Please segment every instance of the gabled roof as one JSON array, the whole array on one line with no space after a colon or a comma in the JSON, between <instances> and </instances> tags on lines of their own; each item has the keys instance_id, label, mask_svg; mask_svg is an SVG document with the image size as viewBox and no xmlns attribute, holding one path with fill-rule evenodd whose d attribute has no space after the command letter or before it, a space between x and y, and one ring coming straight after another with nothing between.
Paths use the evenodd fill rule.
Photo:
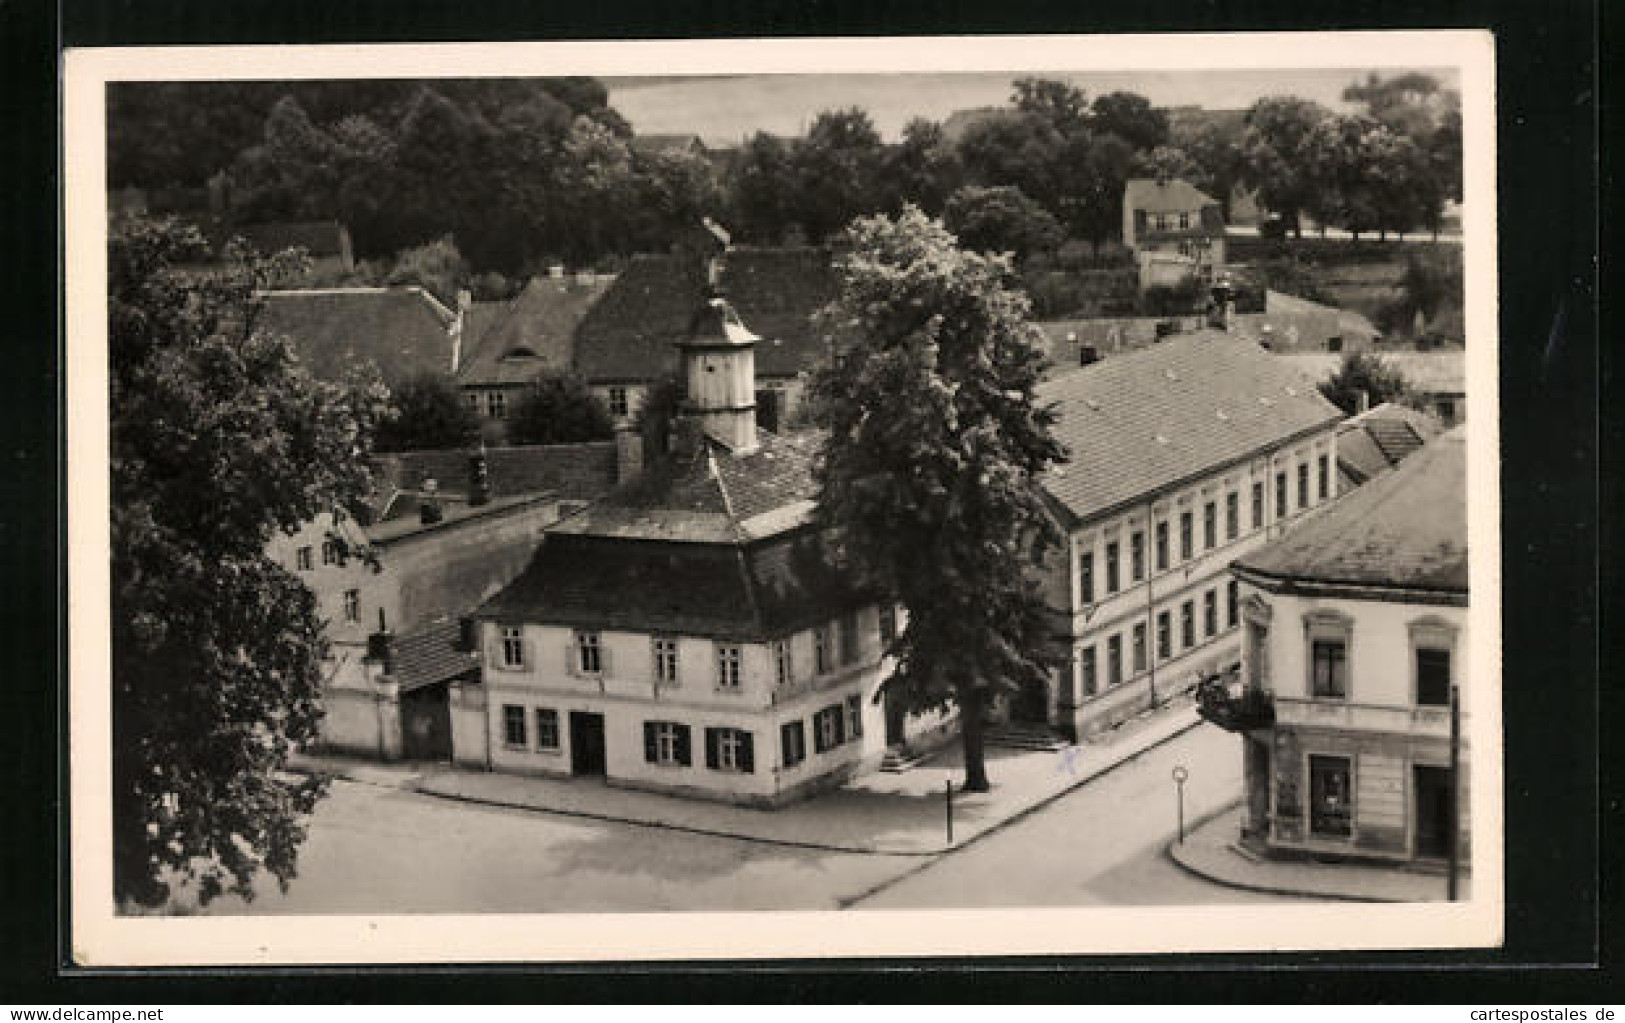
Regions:
<instances>
[{"instance_id":1,"label":"gabled roof","mask_svg":"<svg viewBox=\"0 0 1625 1023\"><path fill-rule=\"evenodd\" d=\"M1069 449L1071 461L1048 472L1043 482L1050 494L1080 520L1108 512L1337 421L1342 415L1305 376L1252 342L1219 331L1207 330L1172 337L1150 347L1117 355L1039 385L1038 401L1057 405L1060 416L1053 433Z\"/></svg>"},{"instance_id":2,"label":"gabled roof","mask_svg":"<svg viewBox=\"0 0 1625 1023\"><path fill-rule=\"evenodd\" d=\"M675 255L637 255L576 327L576 371L590 381L649 381L676 371L679 363L675 343L686 335L707 288L704 268L699 260ZM736 248L725 256L722 283L724 295L748 328L760 338L755 350L756 372L760 377L789 376L811 369L827 356L828 346L810 321L813 315L836 296L837 282L827 250L810 247L786 248Z\"/></svg>"},{"instance_id":3,"label":"gabled roof","mask_svg":"<svg viewBox=\"0 0 1625 1023\"><path fill-rule=\"evenodd\" d=\"M402 694L428 686L477 675L479 667L475 654L461 647L461 626L457 619L450 619L430 624L413 633L397 638L393 645L393 675Z\"/></svg>"},{"instance_id":4,"label":"gabled roof","mask_svg":"<svg viewBox=\"0 0 1625 1023\"><path fill-rule=\"evenodd\" d=\"M1219 205L1216 200L1182 179L1174 178L1161 182L1153 178L1137 178L1126 181L1124 203L1126 209L1144 211L1148 213L1173 213L1198 211L1208 206Z\"/></svg>"},{"instance_id":5,"label":"gabled roof","mask_svg":"<svg viewBox=\"0 0 1625 1023\"><path fill-rule=\"evenodd\" d=\"M290 248L304 248L312 258L342 255L344 226L336 221L310 221L306 222L269 222L234 226L227 233L231 236L240 236L261 254L271 255Z\"/></svg>"},{"instance_id":6,"label":"gabled roof","mask_svg":"<svg viewBox=\"0 0 1625 1023\"><path fill-rule=\"evenodd\" d=\"M594 501L614 488L616 476L616 446L614 440L568 444L491 447L485 449L488 485L493 499L525 494L550 493L565 500ZM380 510L390 504L398 492L416 492L425 478L433 478L443 493L467 495L471 450L449 449L393 453L375 456L373 469Z\"/></svg>"},{"instance_id":7,"label":"gabled roof","mask_svg":"<svg viewBox=\"0 0 1625 1023\"><path fill-rule=\"evenodd\" d=\"M1359 485L1389 470L1441 432L1442 426L1432 417L1424 413L1392 403L1383 403L1340 424L1338 431L1338 460L1348 482Z\"/></svg>"},{"instance_id":8,"label":"gabled roof","mask_svg":"<svg viewBox=\"0 0 1625 1023\"><path fill-rule=\"evenodd\" d=\"M531 383L543 372L565 372L571 368L575 328L609 286L609 278L595 278L592 283L579 283L573 278L533 277L515 299L494 316L482 332L471 336L465 324L465 357L457 382L465 386Z\"/></svg>"},{"instance_id":9,"label":"gabled roof","mask_svg":"<svg viewBox=\"0 0 1625 1023\"><path fill-rule=\"evenodd\" d=\"M1430 596L1442 603L1465 604L1468 590L1465 441L1465 428L1456 428L1421 448L1395 469L1362 486L1274 542L1237 560L1235 568L1245 577L1269 588L1320 590L1342 588L1406 591Z\"/></svg>"},{"instance_id":10,"label":"gabled roof","mask_svg":"<svg viewBox=\"0 0 1625 1023\"><path fill-rule=\"evenodd\" d=\"M351 288L262 291L263 307L258 326L288 337L302 363L319 379L338 379L351 363L370 363L376 366L385 383L393 386L419 375L436 375L449 378L452 371L453 342L449 332L455 316L420 287L399 288Z\"/></svg>"}]
</instances>

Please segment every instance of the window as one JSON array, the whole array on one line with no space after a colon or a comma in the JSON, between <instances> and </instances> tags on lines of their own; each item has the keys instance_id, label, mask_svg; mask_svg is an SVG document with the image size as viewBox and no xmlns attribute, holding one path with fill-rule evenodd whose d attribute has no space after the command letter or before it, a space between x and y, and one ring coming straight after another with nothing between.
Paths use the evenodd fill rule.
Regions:
<instances>
[{"instance_id":1,"label":"window","mask_svg":"<svg viewBox=\"0 0 1625 1023\"><path fill-rule=\"evenodd\" d=\"M1237 581L1233 579L1227 583L1227 601L1226 628L1234 628L1238 625L1239 617L1239 587Z\"/></svg>"},{"instance_id":2,"label":"window","mask_svg":"<svg viewBox=\"0 0 1625 1023\"><path fill-rule=\"evenodd\" d=\"M1180 229L1188 229L1190 226L1190 214L1187 212L1180 212L1178 215L1178 225Z\"/></svg>"},{"instance_id":3,"label":"window","mask_svg":"<svg viewBox=\"0 0 1625 1023\"><path fill-rule=\"evenodd\" d=\"M1311 796L1310 829L1313 834L1337 837L1348 837L1351 833L1351 808L1350 760L1346 757L1311 755L1309 759Z\"/></svg>"},{"instance_id":4,"label":"window","mask_svg":"<svg viewBox=\"0 0 1625 1023\"><path fill-rule=\"evenodd\" d=\"M469 391L465 393L465 399L470 411L476 415L480 413L481 395L476 391Z\"/></svg>"},{"instance_id":5,"label":"window","mask_svg":"<svg viewBox=\"0 0 1625 1023\"><path fill-rule=\"evenodd\" d=\"M1170 617L1168 612L1164 611L1157 614L1157 653L1159 660L1165 660L1171 657L1171 634Z\"/></svg>"},{"instance_id":6,"label":"window","mask_svg":"<svg viewBox=\"0 0 1625 1023\"><path fill-rule=\"evenodd\" d=\"M1210 550L1217 546L1217 521L1216 506L1212 501L1205 503L1203 524L1204 530L1204 550Z\"/></svg>"},{"instance_id":7,"label":"window","mask_svg":"<svg viewBox=\"0 0 1625 1023\"><path fill-rule=\"evenodd\" d=\"M575 634L577 657L576 662L580 672L587 674L599 674L602 670L602 651L599 633L582 631Z\"/></svg>"},{"instance_id":8,"label":"window","mask_svg":"<svg viewBox=\"0 0 1625 1023\"><path fill-rule=\"evenodd\" d=\"M1158 571L1166 571L1169 563L1169 552L1168 525L1166 521L1156 523L1156 567Z\"/></svg>"},{"instance_id":9,"label":"window","mask_svg":"<svg viewBox=\"0 0 1625 1023\"><path fill-rule=\"evenodd\" d=\"M1079 579L1080 599L1083 604L1093 603L1094 598L1093 559L1092 552L1083 552L1079 558Z\"/></svg>"},{"instance_id":10,"label":"window","mask_svg":"<svg viewBox=\"0 0 1625 1023\"><path fill-rule=\"evenodd\" d=\"M345 590L343 596L344 616L347 621L360 622L360 614L359 591L355 589Z\"/></svg>"},{"instance_id":11,"label":"window","mask_svg":"<svg viewBox=\"0 0 1625 1023\"><path fill-rule=\"evenodd\" d=\"M1083 692L1085 696L1092 695L1096 692L1097 685L1096 668L1096 650L1094 646L1088 646L1081 651L1080 660Z\"/></svg>"},{"instance_id":12,"label":"window","mask_svg":"<svg viewBox=\"0 0 1625 1023\"><path fill-rule=\"evenodd\" d=\"M655 681L659 684L668 685L676 685L678 681L678 648L677 639L658 637L653 640L653 664Z\"/></svg>"},{"instance_id":13,"label":"window","mask_svg":"<svg viewBox=\"0 0 1625 1023\"><path fill-rule=\"evenodd\" d=\"M308 546L300 546L296 552L296 566L298 571L312 571L313 565L312 548Z\"/></svg>"},{"instance_id":14,"label":"window","mask_svg":"<svg viewBox=\"0 0 1625 1023\"><path fill-rule=\"evenodd\" d=\"M1297 489L1298 507L1300 510L1309 506L1309 467L1307 463L1299 463L1297 467Z\"/></svg>"},{"instance_id":15,"label":"window","mask_svg":"<svg viewBox=\"0 0 1625 1023\"><path fill-rule=\"evenodd\" d=\"M1261 528L1263 523L1264 495L1264 486L1262 482L1253 482L1251 490L1251 529L1255 531Z\"/></svg>"},{"instance_id":16,"label":"window","mask_svg":"<svg viewBox=\"0 0 1625 1023\"><path fill-rule=\"evenodd\" d=\"M1226 541L1235 541L1239 534L1239 495L1233 491L1226 494Z\"/></svg>"},{"instance_id":17,"label":"window","mask_svg":"<svg viewBox=\"0 0 1625 1023\"><path fill-rule=\"evenodd\" d=\"M1114 634L1108 638L1107 651L1107 663L1108 685L1114 685L1120 684L1122 680L1122 645L1121 634Z\"/></svg>"},{"instance_id":18,"label":"window","mask_svg":"<svg viewBox=\"0 0 1625 1023\"><path fill-rule=\"evenodd\" d=\"M501 631L501 646L502 666L508 668L522 668L524 664L524 648L522 627L514 626L504 626Z\"/></svg>"},{"instance_id":19,"label":"window","mask_svg":"<svg viewBox=\"0 0 1625 1023\"><path fill-rule=\"evenodd\" d=\"M815 673L821 675L829 671L831 667L831 650L832 646L829 626L822 626L815 629L813 635Z\"/></svg>"},{"instance_id":20,"label":"window","mask_svg":"<svg viewBox=\"0 0 1625 1023\"><path fill-rule=\"evenodd\" d=\"M325 565L334 565L339 563L339 551L337 543L331 540L325 540L322 544L322 563Z\"/></svg>"},{"instance_id":21,"label":"window","mask_svg":"<svg viewBox=\"0 0 1625 1023\"><path fill-rule=\"evenodd\" d=\"M1145 576L1145 554L1144 533L1136 530L1131 537L1131 580L1137 583L1143 580Z\"/></svg>"},{"instance_id":22,"label":"window","mask_svg":"<svg viewBox=\"0 0 1625 1023\"><path fill-rule=\"evenodd\" d=\"M897 614L896 607L889 604L879 609L879 629L880 637L883 647L888 646L895 640L897 633Z\"/></svg>"},{"instance_id":23,"label":"window","mask_svg":"<svg viewBox=\"0 0 1625 1023\"><path fill-rule=\"evenodd\" d=\"M553 709L538 708L535 712L537 743L538 748L557 750L560 746L558 712Z\"/></svg>"},{"instance_id":24,"label":"window","mask_svg":"<svg viewBox=\"0 0 1625 1023\"><path fill-rule=\"evenodd\" d=\"M1312 658L1311 693L1315 698L1347 699L1347 664L1346 645L1342 640L1316 639L1311 644Z\"/></svg>"},{"instance_id":25,"label":"window","mask_svg":"<svg viewBox=\"0 0 1625 1023\"><path fill-rule=\"evenodd\" d=\"M1190 560L1193 556L1193 519L1191 511L1181 512L1180 521L1180 555L1182 560Z\"/></svg>"},{"instance_id":26,"label":"window","mask_svg":"<svg viewBox=\"0 0 1625 1023\"><path fill-rule=\"evenodd\" d=\"M1193 646L1195 641L1194 618L1194 603L1188 600L1181 604L1181 642L1183 650Z\"/></svg>"},{"instance_id":27,"label":"window","mask_svg":"<svg viewBox=\"0 0 1625 1023\"><path fill-rule=\"evenodd\" d=\"M667 721L649 721L644 723L644 748L646 762L669 766L687 766L691 765L690 730L688 725Z\"/></svg>"},{"instance_id":28,"label":"window","mask_svg":"<svg viewBox=\"0 0 1625 1023\"><path fill-rule=\"evenodd\" d=\"M862 738L863 733L862 710L862 699L861 694L851 694L846 699L846 729L847 735L854 739Z\"/></svg>"},{"instance_id":29,"label":"window","mask_svg":"<svg viewBox=\"0 0 1625 1023\"><path fill-rule=\"evenodd\" d=\"M857 613L850 613L843 616L839 622L840 657L842 665L849 665L859 661L860 645L859 621Z\"/></svg>"},{"instance_id":30,"label":"window","mask_svg":"<svg viewBox=\"0 0 1625 1023\"><path fill-rule=\"evenodd\" d=\"M503 705L503 734L504 744L509 747L528 748L525 708L515 705Z\"/></svg>"},{"instance_id":31,"label":"window","mask_svg":"<svg viewBox=\"0 0 1625 1023\"><path fill-rule=\"evenodd\" d=\"M1448 706L1450 701L1451 675L1451 652L1446 649L1419 648L1415 651L1416 665L1416 703L1421 706Z\"/></svg>"},{"instance_id":32,"label":"window","mask_svg":"<svg viewBox=\"0 0 1625 1023\"><path fill-rule=\"evenodd\" d=\"M773 651L776 683L780 686L788 686L793 680L793 667L790 642L786 640L780 640L773 643Z\"/></svg>"},{"instance_id":33,"label":"window","mask_svg":"<svg viewBox=\"0 0 1625 1023\"><path fill-rule=\"evenodd\" d=\"M1287 477L1285 471L1276 473L1275 485L1276 491L1276 516L1277 520L1286 518L1288 514L1288 504Z\"/></svg>"},{"instance_id":34,"label":"window","mask_svg":"<svg viewBox=\"0 0 1625 1023\"><path fill-rule=\"evenodd\" d=\"M1325 501L1329 496L1329 457L1325 454L1320 454L1317 460L1318 486L1318 500Z\"/></svg>"},{"instance_id":35,"label":"window","mask_svg":"<svg viewBox=\"0 0 1625 1023\"><path fill-rule=\"evenodd\" d=\"M840 705L833 705L816 712L813 718L814 741L815 751L821 753L836 748L845 741L844 728L844 708Z\"/></svg>"},{"instance_id":36,"label":"window","mask_svg":"<svg viewBox=\"0 0 1625 1023\"><path fill-rule=\"evenodd\" d=\"M1217 608L1217 590L1210 589L1204 593L1204 637L1211 638L1218 631L1217 624L1218 619Z\"/></svg>"},{"instance_id":37,"label":"window","mask_svg":"<svg viewBox=\"0 0 1625 1023\"><path fill-rule=\"evenodd\" d=\"M495 419L506 419L506 396L504 392L498 390L494 390L487 393L486 397L488 418Z\"/></svg>"},{"instance_id":38,"label":"window","mask_svg":"<svg viewBox=\"0 0 1625 1023\"><path fill-rule=\"evenodd\" d=\"M793 767L802 762L806 756L804 727L801 719L781 724L781 749L784 768Z\"/></svg>"},{"instance_id":39,"label":"window","mask_svg":"<svg viewBox=\"0 0 1625 1023\"><path fill-rule=\"evenodd\" d=\"M717 687L722 690L737 691L741 688L741 648L736 645L718 644L716 648L717 662Z\"/></svg>"},{"instance_id":40,"label":"window","mask_svg":"<svg viewBox=\"0 0 1625 1023\"><path fill-rule=\"evenodd\" d=\"M1146 626L1144 622L1134 624L1132 632L1132 669L1136 675L1147 670L1147 642Z\"/></svg>"},{"instance_id":41,"label":"window","mask_svg":"<svg viewBox=\"0 0 1625 1023\"><path fill-rule=\"evenodd\" d=\"M751 732L734 728L707 728L706 732L707 748L707 766L714 770L744 773L752 773L754 769L753 756L753 737Z\"/></svg>"},{"instance_id":42,"label":"window","mask_svg":"<svg viewBox=\"0 0 1625 1023\"><path fill-rule=\"evenodd\" d=\"M610 414L615 417L626 417L629 413L627 389L622 386L613 386L608 389L608 404Z\"/></svg>"},{"instance_id":43,"label":"window","mask_svg":"<svg viewBox=\"0 0 1625 1023\"><path fill-rule=\"evenodd\" d=\"M1117 593L1120 589L1119 556L1119 544L1114 541L1106 544L1106 584L1108 593Z\"/></svg>"}]
</instances>

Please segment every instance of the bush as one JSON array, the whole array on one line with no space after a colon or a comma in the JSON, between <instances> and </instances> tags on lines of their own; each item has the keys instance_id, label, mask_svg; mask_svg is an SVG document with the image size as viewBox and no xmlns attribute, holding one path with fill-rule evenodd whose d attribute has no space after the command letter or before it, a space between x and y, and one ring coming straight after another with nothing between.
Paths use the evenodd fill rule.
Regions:
<instances>
[{"instance_id":1,"label":"bush","mask_svg":"<svg viewBox=\"0 0 1625 1023\"><path fill-rule=\"evenodd\" d=\"M613 435L613 425L606 410L591 394L584 383L578 377L554 374L541 377L521 403L509 423L508 436L513 443L523 445L556 444L608 439Z\"/></svg>"},{"instance_id":2,"label":"bush","mask_svg":"<svg viewBox=\"0 0 1625 1023\"><path fill-rule=\"evenodd\" d=\"M390 415L379 424L376 435L376 448L383 452L456 448L472 442L478 436L479 424L477 418L452 385L440 377L422 376L405 382L393 390Z\"/></svg>"}]
</instances>

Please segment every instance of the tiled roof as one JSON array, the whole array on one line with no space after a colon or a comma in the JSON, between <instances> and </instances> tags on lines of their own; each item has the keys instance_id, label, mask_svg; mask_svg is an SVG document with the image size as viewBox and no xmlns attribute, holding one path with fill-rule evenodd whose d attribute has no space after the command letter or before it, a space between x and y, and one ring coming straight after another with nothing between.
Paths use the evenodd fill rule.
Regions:
<instances>
[{"instance_id":1,"label":"tiled roof","mask_svg":"<svg viewBox=\"0 0 1625 1023\"><path fill-rule=\"evenodd\" d=\"M581 321L576 331L575 366L587 380L652 380L675 371L679 365L675 342L684 337L705 294L705 273L700 261L673 255L637 255ZM756 372L761 377L788 376L813 368L826 356L829 347L811 323L811 316L835 297L837 282L827 250L817 248L734 248L725 258L722 285L725 296L747 327L760 338L755 350Z\"/></svg>"},{"instance_id":2,"label":"tiled roof","mask_svg":"<svg viewBox=\"0 0 1625 1023\"><path fill-rule=\"evenodd\" d=\"M342 240L343 226L335 221L315 221L311 222L270 222L236 226L230 229L229 234L242 237L260 254L269 255L291 248L304 248L312 258L341 255L343 251Z\"/></svg>"},{"instance_id":3,"label":"tiled roof","mask_svg":"<svg viewBox=\"0 0 1625 1023\"><path fill-rule=\"evenodd\" d=\"M1061 417L1053 432L1070 450L1070 463L1053 468L1043 481L1047 490L1081 520L1104 513L1337 420L1342 414L1320 395L1313 383L1285 362L1248 341L1223 332L1208 330L1173 337L1150 347L1114 356L1039 385L1038 400L1057 405Z\"/></svg>"},{"instance_id":4,"label":"tiled roof","mask_svg":"<svg viewBox=\"0 0 1625 1023\"><path fill-rule=\"evenodd\" d=\"M595 278L594 283L579 283L573 278L556 279L536 277L477 335L470 336L465 326L465 356L457 381L465 386L531 383L544 371L560 372L571 369L575 330L584 315L608 288L610 278Z\"/></svg>"},{"instance_id":5,"label":"tiled roof","mask_svg":"<svg viewBox=\"0 0 1625 1023\"><path fill-rule=\"evenodd\" d=\"M1392 468L1393 464L1362 426L1339 430L1337 441L1337 459L1340 471L1344 474L1344 483L1351 486L1360 485Z\"/></svg>"},{"instance_id":6,"label":"tiled roof","mask_svg":"<svg viewBox=\"0 0 1625 1023\"><path fill-rule=\"evenodd\" d=\"M1398 370L1412 388L1422 393L1439 394L1465 394L1465 353L1458 350L1437 352L1385 351L1375 354L1385 363ZM1300 369L1318 380L1326 379L1335 374L1341 365L1343 356L1339 354L1297 353L1278 353L1278 358L1295 361Z\"/></svg>"},{"instance_id":7,"label":"tiled roof","mask_svg":"<svg viewBox=\"0 0 1625 1023\"><path fill-rule=\"evenodd\" d=\"M1126 184L1124 203L1127 209L1145 211L1149 213L1173 213L1195 211L1217 204L1216 200L1182 179L1174 178L1161 183L1151 178L1129 179Z\"/></svg>"},{"instance_id":8,"label":"tiled roof","mask_svg":"<svg viewBox=\"0 0 1625 1023\"><path fill-rule=\"evenodd\" d=\"M1238 560L1237 568L1249 577L1284 586L1311 584L1432 591L1445 601L1465 598L1468 588L1465 441L1465 428L1456 428L1428 444L1396 468L1355 490L1278 540Z\"/></svg>"},{"instance_id":9,"label":"tiled roof","mask_svg":"<svg viewBox=\"0 0 1625 1023\"><path fill-rule=\"evenodd\" d=\"M463 347L465 364L469 354L476 349L481 339L502 316L512 303L512 300L502 301L475 300L466 308L463 330Z\"/></svg>"},{"instance_id":10,"label":"tiled roof","mask_svg":"<svg viewBox=\"0 0 1625 1023\"><path fill-rule=\"evenodd\" d=\"M453 343L449 332L454 315L419 287L401 288L353 288L274 291L260 293L265 305L258 324L261 328L287 336L303 364L319 379L338 379L349 364L369 362L376 366L385 383L393 386L419 375L451 376Z\"/></svg>"},{"instance_id":11,"label":"tiled roof","mask_svg":"<svg viewBox=\"0 0 1625 1023\"><path fill-rule=\"evenodd\" d=\"M1431 415L1392 403L1383 403L1340 424L1338 432L1338 461L1356 486L1390 469L1441 432L1442 427Z\"/></svg>"},{"instance_id":12,"label":"tiled roof","mask_svg":"<svg viewBox=\"0 0 1625 1023\"><path fill-rule=\"evenodd\" d=\"M393 675L402 693L476 674L479 668L474 653L460 649L461 637L460 623L454 619L431 624L409 635L398 637L393 644Z\"/></svg>"}]
</instances>

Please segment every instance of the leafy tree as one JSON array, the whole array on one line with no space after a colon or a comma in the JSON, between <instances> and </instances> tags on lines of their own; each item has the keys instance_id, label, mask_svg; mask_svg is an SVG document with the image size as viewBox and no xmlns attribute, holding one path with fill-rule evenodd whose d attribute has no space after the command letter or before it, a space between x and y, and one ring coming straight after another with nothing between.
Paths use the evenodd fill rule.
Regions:
<instances>
[{"instance_id":1,"label":"leafy tree","mask_svg":"<svg viewBox=\"0 0 1625 1023\"><path fill-rule=\"evenodd\" d=\"M1077 174L1080 168L1066 168L1065 153L1067 141L1046 119L1033 114L1013 111L1002 111L994 115L974 121L966 130L957 149L969 182L986 186L1014 186L1056 216L1061 216L1061 201L1068 173Z\"/></svg>"},{"instance_id":2,"label":"leafy tree","mask_svg":"<svg viewBox=\"0 0 1625 1023\"><path fill-rule=\"evenodd\" d=\"M796 219L815 243L840 230L855 216L879 209L884 201L878 184L883 148L869 115L855 108L822 112L815 119L795 156L797 188L795 196Z\"/></svg>"},{"instance_id":3,"label":"leafy tree","mask_svg":"<svg viewBox=\"0 0 1625 1023\"><path fill-rule=\"evenodd\" d=\"M1095 132L1113 134L1121 138L1137 151L1149 151L1166 144L1170 136L1169 120L1166 112L1153 106L1147 98L1132 92L1119 91L1097 97L1093 104L1092 126Z\"/></svg>"},{"instance_id":4,"label":"leafy tree","mask_svg":"<svg viewBox=\"0 0 1625 1023\"><path fill-rule=\"evenodd\" d=\"M1339 368L1332 376L1318 385L1322 395L1346 413L1352 415L1358 413L1361 393L1365 395L1370 408L1386 402L1410 403L1413 399L1411 387L1401 372L1375 354L1356 352L1345 353Z\"/></svg>"},{"instance_id":5,"label":"leafy tree","mask_svg":"<svg viewBox=\"0 0 1625 1023\"><path fill-rule=\"evenodd\" d=\"M1297 224L1299 213L1312 208L1316 201L1318 183L1308 141L1316 128L1330 113L1315 103L1287 95L1262 98L1249 109L1241 147L1245 180L1258 191L1261 204L1294 225L1295 233L1301 238L1301 228Z\"/></svg>"},{"instance_id":6,"label":"leafy tree","mask_svg":"<svg viewBox=\"0 0 1625 1023\"><path fill-rule=\"evenodd\" d=\"M418 286L424 288L445 305L455 308L458 291L467 285L471 277L468 266L453 239L447 236L399 253L381 282L387 286Z\"/></svg>"},{"instance_id":7,"label":"leafy tree","mask_svg":"<svg viewBox=\"0 0 1625 1023\"><path fill-rule=\"evenodd\" d=\"M964 171L955 148L947 142L940 124L921 118L915 118L905 125L900 143L885 152L882 184L888 191L886 212L897 213L907 203L912 202L930 215L940 215L947 201L963 181Z\"/></svg>"},{"instance_id":8,"label":"leafy tree","mask_svg":"<svg viewBox=\"0 0 1625 1023\"><path fill-rule=\"evenodd\" d=\"M1026 76L1013 82L1012 104L1020 113L1034 117L1043 122L1063 138L1089 132L1091 118L1086 91L1064 81Z\"/></svg>"},{"instance_id":9,"label":"leafy tree","mask_svg":"<svg viewBox=\"0 0 1625 1023\"><path fill-rule=\"evenodd\" d=\"M1219 118L1208 116L1177 123L1171 131L1169 145L1187 155L1194 166L1185 170L1186 179L1221 202L1227 222L1231 217L1230 200L1235 187L1243 181L1245 168L1242 153L1242 126Z\"/></svg>"},{"instance_id":10,"label":"leafy tree","mask_svg":"<svg viewBox=\"0 0 1625 1023\"><path fill-rule=\"evenodd\" d=\"M1122 223L1122 206L1125 186L1133 165L1134 155L1128 144L1114 134L1097 134L1084 141L1081 146L1072 146L1075 155L1068 158L1067 165L1078 169L1067 178L1069 187L1061 202L1061 214L1073 234L1098 244L1120 236Z\"/></svg>"},{"instance_id":11,"label":"leafy tree","mask_svg":"<svg viewBox=\"0 0 1625 1023\"><path fill-rule=\"evenodd\" d=\"M508 438L515 444L555 444L607 439L613 436L613 426L603 405L595 399L582 381L574 376L551 374L540 378L532 390L519 404L508 426Z\"/></svg>"},{"instance_id":12,"label":"leafy tree","mask_svg":"<svg viewBox=\"0 0 1625 1023\"><path fill-rule=\"evenodd\" d=\"M228 889L248 900L262 869L287 886L321 784L283 774L289 750L315 735L326 641L315 597L294 574L265 555L269 540L363 496L370 485L364 462L385 396L377 382L322 383L300 370L285 340L257 330L254 291L280 270L264 263L241 263L215 278L186 277L170 269L204 252L202 235L172 222L135 221L116 228L109 244L109 332L111 481L112 797L113 897L122 905L162 905L174 884L194 882L204 903Z\"/></svg>"},{"instance_id":13,"label":"leafy tree","mask_svg":"<svg viewBox=\"0 0 1625 1023\"><path fill-rule=\"evenodd\" d=\"M1415 326L1421 320L1422 333L1434 333L1460 340L1459 325L1464 301L1464 281L1459 249L1450 248L1427 252L1413 251L1407 255L1397 299L1383 311L1380 322L1387 333L1405 335L1416 333Z\"/></svg>"},{"instance_id":14,"label":"leafy tree","mask_svg":"<svg viewBox=\"0 0 1625 1023\"><path fill-rule=\"evenodd\" d=\"M478 435L480 423L477 417L453 386L440 377L426 375L407 380L392 390L390 414L377 426L377 450L388 452L455 448L469 443Z\"/></svg>"},{"instance_id":15,"label":"leafy tree","mask_svg":"<svg viewBox=\"0 0 1625 1023\"><path fill-rule=\"evenodd\" d=\"M1011 186L984 187L971 185L961 188L948 200L943 216L944 225L958 237L961 246L971 251L992 253L1011 252L1019 260L1034 252L1055 249L1065 238L1059 222L1016 188Z\"/></svg>"},{"instance_id":16,"label":"leafy tree","mask_svg":"<svg viewBox=\"0 0 1625 1023\"><path fill-rule=\"evenodd\" d=\"M760 244L775 244L781 241L797 215L792 205L797 188L793 149L784 139L758 131L748 139L730 177L733 211L731 226L736 227L741 238Z\"/></svg>"},{"instance_id":17,"label":"leafy tree","mask_svg":"<svg viewBox=\"0 0 1625 1023\"><path fill-rule=\"evenodd\" d=\"M1026 320L1027 300L1010 286L1009 261L960 251L942 226L911 206L895 219L882 216L858 220L847 230L852 252L841 260L842 290L822 321L837 339L838 358L815 377L812 388L816 421L828 432L818 468L819 518L838 535L842 554L861 579L900 600L908 623L889 648L898 666L885 682L913 708L956 706L960 712L968 791L988 789L983 747L984 716L994 695L1044 683L1050 666L1048 613L1037 583L1027 571L1058 537L1035 480L1065 454L1050 432L1055 413L1035 405L1034 390L1045 362L1042 335Z\"/></svg>"},{"instance_id":18,"label":"leafy tree","mask_svg":"<svg viewBox=\"0 0 1625 1023\"><path fill-rule=\"evenodd\" d=\"M1167 316L1193 314L1203 310L1207 302L1207 288L1201 280L1193 275L1187 275L1174 285L1154 285L1146 289L1141 300L1145 313L1152 316Z\"/></svg>"},{"instance_id":19,"label":"leafy tree","mask_svg":"<svg viewBox=\"0 0 1625 1023\"><path fill-rule=\"evenodd\" d=\"M1134 154L1134 173L1147 177L1161 177L1186 180L1200 189L1208 184L1210 175L1184 150L1171 146L1159 146L1153 149Z\"/></svg>"}]
</instances>

